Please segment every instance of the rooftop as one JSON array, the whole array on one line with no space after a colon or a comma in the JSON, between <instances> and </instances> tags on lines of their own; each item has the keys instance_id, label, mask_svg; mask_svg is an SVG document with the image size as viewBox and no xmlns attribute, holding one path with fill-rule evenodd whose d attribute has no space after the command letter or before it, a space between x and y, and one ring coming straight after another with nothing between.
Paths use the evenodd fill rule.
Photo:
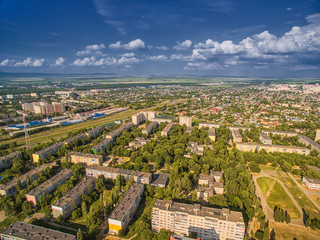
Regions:
<instances>
[{"instance_id":1,"label":"rooftop","mask_svg":"<svg viewBox=\"0 0 320 240\"><path fill-rule=\"evenodd\" d=\"M128 208L129 210L134 203L135 205L135 201L138 196L139 196L141 191L144 187L144 185L142 184L134 183L127 192L123 198L120 202L115 208L109 216L110 219L114 219L117 220L122 221L128 213Z\"/></svg>"},{"instance_id":2,"label":"rooftop","mask_svg":"<svg viewBox=\"0 0 320 240\"><path fill-rule=\"evenodd\" d=\"M169 174L167 173L159 173L154 175L154 179L152 183L150 184L155 186L162 185L166 186L167 184L167 182L169 178Z\"/></svg>"},{"instance_id":3,"label":"rooftop","mask_svg":"<svg viewBox=\"0 0 320 240\"><path fill-rule=\"evenodd\" d=\"M221 220L225 220L235 222L240 222L244 224L244 222L243 217L241 212L231 211L230 210L225 208L221 209L215 208L204 207L199 204L187 204L175 202L171 200L156 200L155 205L154 203L154 208L158 208L162 210L165 210L173 212L181 212L197 216L210 217L215 218Z\"/></svg>"},{"instance_id":4,"label":"rooftop","mask_svg":"<svg viewBox=\"0 0 320 240\"><path fill-rule=\"evenodd\" d=\"M94 182L95 182L95 178L93 177L85 177L69 191L64 195L57 201L52 205L58 207L63 207L68 203L69 203L74 199L80 194L81 195L84 191L84 190L88 188L88 186Z\"/></svg>"},{"instance_id":5,"label":"rooftop","mask_svg":"<svg viewBox=\"0 0 320 240\"><path fill-rule=\"evenodd\" d=\"M15 152L13 152L7 155L0 157L0 161L2 161L8 159L14 158L18 156L21 152L17 151Z\"/></svg>"},{"instance_id":6,"label":"rooftop","mask_svg":"<svg viewBox=\"0 0 320 240\"><path fill-rule=\"evenodd\" d=\"M70 152L70 156L74 155L75 156L79 156L93 158L103 158L103 156L101 155L97 155L88 153L76 152Z\"/></svg>"},{"instance_id":7,"label":"rooftop","mask_svg":"<svg viewBox=\"0 0 320 240\"><path fill-rule=\"evenodd\" d=\"M46 181L41 184L40 185L29 192L28 191L27 195L37 196L54 184L63 178L72 173L72 170L68 169L65 169L63 170Z\"/></svg>"},{"instance_id":8,"label":"rooftop","mask_svg":"<svg viewBox=\"0 0 320 240\"><path fill-rule=\"evenodd\" d=\"M141 172L125 169L115 168L102 166L96 165L90 165L92 166L88 166L87 169L93 169L99 171L111 172L126 175L131 175L132 172L135 175L133 176L147 177L151 177L152 175L151 173Z\"/></svg>"},{"instance_id":9,"label":"rooftop","mask_svg":"<svg viewBox=\"0 0 320 240\"><path fill-rule=\"evenodd\" d=\"M76 238L74 235L63 233L58 231L45 228L34 225L29 224L20 222L15 222L1 233L9 236L13 236L21 239L34 240L58 240L62 239L67 240L76 240Z\"/></svg>"}]
</instances>

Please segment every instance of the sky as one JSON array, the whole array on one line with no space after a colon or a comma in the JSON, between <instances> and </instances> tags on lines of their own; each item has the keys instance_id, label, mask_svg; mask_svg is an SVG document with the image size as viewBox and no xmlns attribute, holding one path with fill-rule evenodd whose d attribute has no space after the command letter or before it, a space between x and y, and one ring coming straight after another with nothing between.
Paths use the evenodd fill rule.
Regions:
<instances>
[{"instance_id":1,"label":"sky","mask_svg":"<svg viewBox=\"0 0 320 240\"><path fill-rule=\"evenodd\" d=\"M0 71L6 72L81 73L111 73L123 75L196 75L262 77L320 77L320 0L168 0L27 0L0 0Z\"/></svg>"}]
</instances>

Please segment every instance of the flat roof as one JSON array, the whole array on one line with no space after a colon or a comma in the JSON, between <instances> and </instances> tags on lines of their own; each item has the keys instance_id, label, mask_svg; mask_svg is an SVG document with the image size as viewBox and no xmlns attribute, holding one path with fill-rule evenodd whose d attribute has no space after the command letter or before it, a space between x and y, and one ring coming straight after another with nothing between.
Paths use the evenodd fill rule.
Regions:
<instances>
[{"instance_id":1,"label":"flat roof","mask_svg":"<svg viewBox=\"0 0 320 240\"><path fill-rule=\"evenodd\" d=\"M97 155L88 153L76 152L70 152L70 156L79 156L93 158L103 158L103 156L101 155Z\"/></svg>"},{"instance_id":2,"label":"flat roof","mask_svg":"<svg viewBox=\"0 0 320 240\"><path fill-rule=\"evenodd\" d=\"M151 173L141 172L125 169L109 167L101 166L94 164L95 165L88 166L87 169L91 169L99 171L109 172L121 174L126 175L131 175L132 172L135 176L151 177L152 175Z\"/></svg>"},{"instance_id":3,"label":"flat roof","mask_svg":"<svg viewBox=\"0 0 320 240\"><path fill-rule=\"evenodd\" d=\"M127 192L123 198L120 202L115 208L109 216L109 219L113 219L117 220L122 221L128 213L128 211L135 202L135 201L140 194L141 190L145 187L144 186L143 184L133 183L133 184Z\"/></svg>"},{"instance_id":4,"label":"flat roof","mask_svg":"<svg viewBox=\"0 0 320 240\"><path fill-rule=\"evenodd\" d=\"M0 161L3 161L7 159L15 158L22 152L17 151L15 152L13 152L7 155L0 157Z\"/></svg>"},{"instance_id":5,"label":"flat roof","mask_svg":"<svg viewBox=\"0 0 320 240\"><path fill-rule=\"evenodd\" d=\"M65 169L63 170L49 179L38 186L26 194L27 195L37 196L52 185L71 173L72 173L72 170L68 169Z\"/></svg>"},{"instance_id":6,"label":"flat roof","mask_svg":"<svg viewBox=\"0 0 320 240\"><path fill-rule=\"evenodd\" d=\"M298 149L311 151L308 148L295 146L278 145L262 144L257 143L241 142L242 143L237 143L237 145L242 145L255 146L268 147L283 148Z\"/></svg>"},{"instance_id":7,"label":"flat roof","mask_svg":"<svg viewBox=\"0 0 320 240\"><path fill-rule=\"evenodd\" d=\"M147 131L151 130L158 125L158 122L154 121L153 121L143 129L143 131Z\"/></svg>"},{"instance_id":8,"label":"flat roof","mask_svg":"<svg viewBox=\"0 0 320 240\"><path fill-rule=\"evenodd\" d=\"M154 179L152 183L150 184L153 185L165 185L166 187L169 178L169 174L167 173L159 173L154 175Z\"/></svg>"},{"instance_id":9,"label":"flat roof","mask_svg":"<svg viewBox=\"0 0 320 240\"><path fill-rule=\"evenodd\" d=\"M183 203L175 202L171 200L161 200L157 199L155 203L153 208L157 208L163 210L173 212L180 212L185 213L196 216L209 217L215 218L221 220L229 221L234 222L240 222L244 224L243 216L241 212L232 211L226 208L221 209L215 208L204 207L199 204L187 204Z\"/></svg>"},{"instance_id":10,"label":"flat roof","mask_svg":"<svg viewBox=\"0 0 320 240\"><path fill-rule=\"evenodd\" d=\"M76 236L69 234L46 228L17 221L11 225L6 229L2 232L2 235L6 235L11 237L15 237L23 239L32 240L58 240L62 239L67 240L76 240Z\"/></svg>"},{"instance_id":11,"label":"flat roof","mask_svg":"<svg viewBox=\"0 0 320 240\"><path fill-rule=\"evenodd\" d=\"M95 178L93 177L85 177L79 182L69 191L53 204L51 205L54 206L59 207L63 207L67 204L74 200L76 196L81 195L88 187L90 185L95 181Z\"/></svg>"}]
</instances>

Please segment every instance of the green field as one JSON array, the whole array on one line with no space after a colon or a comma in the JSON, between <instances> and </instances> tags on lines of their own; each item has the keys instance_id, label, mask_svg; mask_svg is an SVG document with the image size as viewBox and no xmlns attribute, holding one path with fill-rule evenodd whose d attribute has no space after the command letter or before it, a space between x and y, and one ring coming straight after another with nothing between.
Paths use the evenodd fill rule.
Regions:
<instances>
[{"instance_id":1,"label":"green field","mask_svg":"<svg viewBox=\"0 0 320 240\"><path fill-rule=\"evenodd\" d=\"M299 212L290 198L281 185L277 182L275 182L275 183L269 197L267 198L267 202L271 209L275 209L274 208L276 205L283 209L288 211L290 214L292 219L297 219L301 217L300 213Z\"/></svg>"},{"instance_id":2,"label":"green field","mask_svg":"<svg viewBox=\"0 0 320 240\"><path fill-rule=\"evenodd\" d=\"M263 194L265 195L269 189L270 186L274 180L270 178L266 177L261 177L257 179L257 181Z\"/></svg>"}]
</instances>

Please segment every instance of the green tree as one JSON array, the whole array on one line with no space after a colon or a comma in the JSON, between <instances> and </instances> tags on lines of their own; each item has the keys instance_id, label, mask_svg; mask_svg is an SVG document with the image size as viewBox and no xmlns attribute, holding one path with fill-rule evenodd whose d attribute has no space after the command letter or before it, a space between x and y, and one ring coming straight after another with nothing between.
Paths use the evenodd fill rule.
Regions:
<instances>
[{"instance_id":1,"label":"green tree","mask_svg":"<svg viewBox=\"0 0 320 240\"><path fill-rule=\"evenodd\" d=\"M95 189L100 193L102 193L106 188L104 178L103 176L99 176L95 181Z\"/></svg>"},{"instance_id":2,"label":"green tree","mask_svg":"<svg viewBox=\"0 0 320 240\"><path fill-rule=\"evenodd\" d=\"M79 240L84 240L84 236L80 228L79 227L77 234L76 235L76 239Z\"/></svg>"},{"instance_id":3,"label":"green tree","mask_svg":"<svg viewBox=\"0 0 320 240\"><path fill-rule=\"evenodd\" d=\"M83 201L81 204L81 207L82 215L85 217L88 211L87 209L87 205L86 202Z\"/></svg>"},{"instance_id":4,"label":"green tree","mask_svg":"<svg viewBox=\"0 0 320 240\"><path fill-rule=\"evenodd\" d=\"M290 215L286 210L285 213L285 220L288 225L291 221L291 219Z\"/></svg>"},{"instance_id":5,"label":"green tree","mask_svg":"<svg viewBox=\"0 0 320 240\"><path fill-rule=\"evenodd\" d=\"M24 201L22 205L22 210L26 215L30 215L32 212L32 206L30 202L26 201Z\"/></svg>"}]
</instances>

